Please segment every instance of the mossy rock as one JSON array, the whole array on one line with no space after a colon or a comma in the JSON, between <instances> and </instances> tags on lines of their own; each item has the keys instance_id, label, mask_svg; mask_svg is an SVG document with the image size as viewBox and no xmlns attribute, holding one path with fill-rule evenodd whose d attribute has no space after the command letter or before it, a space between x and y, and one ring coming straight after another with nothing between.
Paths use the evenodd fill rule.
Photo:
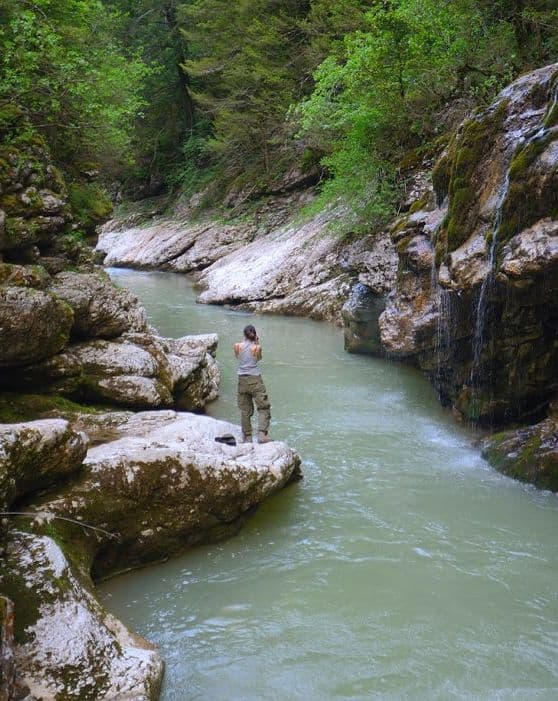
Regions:
<instances>
[{"instance_id":1,"label":"mossy rock","mask_svg":"<svg viewBox=\"0 0 558 701\"><path fill-rule=\"evenodd\" d=\"M6 218L3 236L0 237L0 251L9 251L28 247L37 243L39 231L38 227L32 220L28 220L22 217L12 217Z\"/></svg>"},{"instance_id":2,"label":"mossy rock","mask_svg":"<svg viewBox=\"0 0 558 701\"><path fill-rule=\"evenodd\" d=\"M18 392L0 392L0 423L17 423L36 420L37 419L57 417L70 417L79 413L95 413L104 407L92 407L76 403L58 395L34 394L22 394Z\"/></svg>"},{"instance_id":3,"label":"mossy rock","mask_svg":"<svg viewBox=\"0 0 558 701\"><path fill-rule=\"evenodd\" d=\"M68 199L71 210L78 223L87 231L92 231L95 227L109 218L113 210L113 205L107 193L98 185L94 183L88 183L74 182L69 185L68 192Z\"/></svg>"},{"instance_id":4,"label":"mossy rock","mask_svg":"<svg viewBox=\"0 0 558 701\"><path fill-rule=\"evenodd\" d=\"M399 163L399 169L404 173L419 169L438 157L442 151L449 143L452 136L452 132L447 132L433 140L423 144L407 152L401 159Z\"/></svg>"},{"instance_id":5,"label":"mossy rock","mask_svg":"<svg viewBox=\"0 0 558 701\"><path fill-rule=\"evenodd\" d=\"M499 471L515 479L534 484L540 488L558 491L558 422L555 416L550 416L545 420L533 426L500 433L490 437L483 451L483 456Z\"/></svg>"},{"instance_id":6,"label":"mossy rock","mask_svg":"<svg viewBox=\"0 0 558 701\"><path fill-rule=\"evenodd\" d=\"M497 233L499 251L515 235L544 217L556 218L558 214L558 168L540 167L539 158L554 141L558 140L558 127L552 127L538 137L517 149L510 166L508 190L502 208L501 221Z\"/></svg>"},{"instance_id":7,"label":"mossy rock","mask_svg":"<svg viewBox=\"0 0 558 701\"><path fill-rule=\"evenodd\" d=\"M439 232L439 240L444 251L444 255L455 250L467 240L477 224L479 183L482 175L479 170L484 159L493 147L495 137L501 129L507 112L508 102L503 100L490 110L464 123L447 153L434 168L433 179L439 200L449 193L449 205L447 217Z\"/></svg>"}]
</instances>

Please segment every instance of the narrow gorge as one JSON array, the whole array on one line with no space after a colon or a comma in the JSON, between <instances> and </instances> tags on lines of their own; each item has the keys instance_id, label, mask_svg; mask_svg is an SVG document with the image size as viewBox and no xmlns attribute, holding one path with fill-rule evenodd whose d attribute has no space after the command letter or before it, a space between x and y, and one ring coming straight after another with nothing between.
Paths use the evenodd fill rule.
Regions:
<instances>
[{"instance_id":1,"label":"narrow gorge","mask_svg":"<svg viewBox=\"0 0 558 701\"><path fill-rule=\"evenodd\" d=\"M0 15L0 326L0 701L270 699L553 698L558 690L555 520L558 488L558 62L547 30L556 14L522 14L515 33L534 23L544 61L527 60L492 77L482 55L446 70L437 35L414 5L330 8L315 0L306 12L265 9L272 21L251 26L241 50L224 49L215 38L261 8L196 2L135 7L122 3L94 22L81 3L58 38L32 24L39 17L63 18L68 9L46 0L22 9L10 1ZM236 370L230 349L248 319L260 330L273 415L270 443L243 443L233 396ZM452 56L473 45L487 23L464 13L438 18L449 34L469 31ZM444 93L429 66L416 78L429 50L442 75L455 74L455 85ZM64 54L72 45L58 84L41 62ZM141 34L143 57L131 45L115 58L110 48ZM499 18L486 46L512 41ZM286 61L286 38L306 48L298 61ZM42 78L17 86L17 65ZM91 25L99 31L100 50L87 44ZM379 146L383 137L396 155L389 163ZM349 116L346 94L363 104ZM154 55L172 55L165 74ZM397 54L397 73L380 77ZM172 73L181 100L171 101ZM202 52L210 32L212 61ZM254 118L252 98L267 116ZM229 433L235 445L215 441Z\"/></svg>"}]
</instances>

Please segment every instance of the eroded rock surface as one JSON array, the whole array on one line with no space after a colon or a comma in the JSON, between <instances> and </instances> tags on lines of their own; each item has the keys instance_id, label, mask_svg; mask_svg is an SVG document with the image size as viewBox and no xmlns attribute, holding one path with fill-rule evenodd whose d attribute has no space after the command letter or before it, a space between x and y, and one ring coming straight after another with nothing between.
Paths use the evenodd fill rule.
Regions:
<instances>
[{"instance_id":1,"label":"eroded rock surface","mask_svg":"<svg viewBox=\"0 0 558 701\"><path fill-rule=\"evenodd\" d=\"M139 304L138 300L130 291L115 286L104 272L100 271L93 273L62 272L54 276L49 291L64 301L73 309L74 317L71 331L73 336L83 339L98 338L113 338L129 331L148 331L147 317L144 308Z\"/></svg>"},{"instance_id":2,"label":"eroded rock surface","mask_svg":"<svg viewBox=\"0 0 558 701\"><path fill-rule=\"evenodd\" d=\"M298 469L300 462L298 455L283 443L241 444L238 427L212 418L185 413L163 412L148 412L134 415L106 416L107 425L103 428L103 419L99 416L92 418L93 434L113 432L115 440L91 448L85 461L86 472L63 497L40 501L40 508L53 513L63 514L117 533L118 540L105 540L95 560L95 571L103 574L119 568L161 558L191 545L218 539L235 532L252 509L271 494L284 486ZM240 445L233 447L216 442L215 437L226 433L236 435ZM84 416L80 425L86 432L89 416Z\"/></svg>"},{"instance_id":3,"label":"eroded rock surface","mask_svg":"<svg viewBox=\"0 0 558 701\"><path fill-rule=\"evenodd\" d=\"M217 335L190 336L179 339L164 339L151 333L128 333L110 341L100 339L73 344L64 351L39 364L30 365L20 370L17 377L18 386L46 392L53 392L78 401L111 404L132 408L167 407L175 406L184 410L201 411L207 403L217 397L220 374L214 357L217 340ZM9 387L9 378L5 379Z\"/></svg>"},{"instance_id":4,"label":"eroded rock surface","mask_svg":"<svg viewBox=\"0 0 558 701\"><path fill-rule=\"evenodd\" d=\"M545 420L534 425L497 434L486 441L483 452L484 457L497 469L503 473L522 481L530 482L541 488L558 492L558 412L556 408Z\"/></svg>"},{"instance_id":5,"label":"eroded rock surface","mask_svg":"<svg viewBox=\"0 0 558 701\"><path fill-rule=\"evenodd\" d=\"M68 422L62 419L49 419L16 424L0 424L0 508L5 509L18 498L31 491L39 490L80 470L87 448L87 439L85 435L74 431Z\"/></svg>"},{"instance_id":6,"label":"eroded rock surface","mask_svg":"<svg viewBox=\"0 0 558 701\"><path fill-rule=\"evenodd\" d=\"M73 321L73 311L69 305L44 291L24 287L0 286L0 367L15 367L38 361L56 354L68 345Z\"/></svg>"},{"instance_id":7,"label":"eroded rock surface","mask_svg":"<svg viewBox=\"0 0 558 701\"><path fill-rule=\"evenodd\" d=\"M133 699L139 701L152 701L157 698L163 671L163 663L160 655L150 643L126 629L119 621L105 611L94 596L89 578L75 565L70 562L57 542L48 536L13 530L11 534L0 578L0 587L12 594L16 602L15 621L15 657L18 681L29 689L30 699Z\"/></svg>"},{"instance_id":8,"label":"eroded rock surface","mask_svg":"<svg viewBox=\"0 0 558 701\"><path fill-rule=\"evenodd\" d=\"M334 222L341 214L340 210L331 210L309 218L299 218L300 209L312 199L310 191L275 198L263 203L252 218L235 223L212 221L192 223L162 219L146 227L121 230L117 222L108 222L100 235L97 248L105 254L104 265L121 265L139 268L155 268L194 273L201 291L199 298L202 303L235 305L248 310L304 316L340 322L340 311L352 284L359 274L370 286L388 288L395 275L397 260L389 236L370 236L352 243L342 240L335 231Z\"/></svg>"},{"instance_id":9,"label":"eroded rock surface","mask_svg":"<svg viewBox=\"0 0 558 701\"><path fill-rule=\"evenodd\" d=\"M234 533L261 502L299 475L300 457L283 443L224 445L214 438L228 432L240 438L239 427L207 417L171 411L83 414L75 419L73 436L86 432L92 443L81 470L72 480L26 500L25 515L17 517L8 533L6 555L0 562L0 590L15 605L15 619L7 618L0 663L9 675L17 668L17 686L29 689L30 699L130 699L146 701L157 698L163 670L161 657L148 642L130 632L98 603L91 577L158 560L199 543L214 541ZM48 439L54 429L68 428L64 421L26 423L15 428L43 433L41 461L51 457ZM11 467L15 470L19 456L14 453ZM9 625L15 620L13 645Z\"/></svg>"},{"instance_id":10,"label":"eroded rock surface","mask_svg":"<svg viewBox=\"0 0 558 701\"><path fill-rule=\"evenodd\" d=\"M431 174L435 191L423 208L399 219L392 228L392 237L399 253L400 269L396 286L380 319L382 344L389 355L413 360L429 374L444 400L468 418L492 425L543 413L558 389L558 226L556 222L558 182L558 129L555 110L558 93L558 63L527 74L502 91L492 106L462 123Z\"/></svg>"}]
</instances>

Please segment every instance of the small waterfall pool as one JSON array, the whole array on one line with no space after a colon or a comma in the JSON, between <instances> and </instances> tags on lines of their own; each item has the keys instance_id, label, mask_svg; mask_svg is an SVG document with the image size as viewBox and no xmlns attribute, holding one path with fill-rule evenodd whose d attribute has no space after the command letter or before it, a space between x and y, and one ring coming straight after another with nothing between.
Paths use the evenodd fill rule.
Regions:
<instances>
[{"instance_id":1,"label":"small waterfall pool","mask_svg":"<svg viewBox=\"0 0 558 701\"><path fill-rule=\"evenodd\" d=\"M300 450L305 478L263 505L238 536L221 543L195 549L167 562L109 580L100 587L106 606L130 626L161 647L167 666L162 698L166 701L323 701L493 699L558 700L558 538L558 497L500 476L483 461L470 433L439 406L435 393L418 371L378 359L345 354L340 329L314 321L270 316L254 316L197 304L188 278L173 274L110 270L114 281L133 290L147 307L151 323L165 336L216 331L220 337L218 357L223 373L221 398L209 408L210 415L238 422L232 347L246 322L257 325L264 349L263 373L272 402L272 433Z\"/></svg>"}]
</instances>

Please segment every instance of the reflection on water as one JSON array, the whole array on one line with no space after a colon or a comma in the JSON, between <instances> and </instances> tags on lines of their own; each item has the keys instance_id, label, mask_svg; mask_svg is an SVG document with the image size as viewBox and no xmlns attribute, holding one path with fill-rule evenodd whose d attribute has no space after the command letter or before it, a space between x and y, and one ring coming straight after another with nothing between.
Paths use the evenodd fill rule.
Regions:
<instances>
[{"instance_id":1,"label":"reflection on water","mask_svg":"<svg viewBox=\"0 0 558 701\"><path fill-rule=\"evenodd\" d=\"M103 583L106 605L126 622L161 647L167 666L163 698L167 701L292 701L430 699L558 699L557 506L557 497L511 481L490 469L472 445L472 435L442 411L428 382L414 370L380 360L344 354L341 331L326 324L282 317L258 317L196 304L189 280L179 275L112 270L113 279L135 291L147 307L151 321L163 335L176 336L199 332L218 332L220 339L218 358L223 372L222 397L208 413L237 422L232 348L248 318L258 327L264 349L263 372L272 402L272 435L289 442L301 452L305 478L264 504L238 536L220 544L199 548L171 561Z\"/></svg>"}]
</instances>

